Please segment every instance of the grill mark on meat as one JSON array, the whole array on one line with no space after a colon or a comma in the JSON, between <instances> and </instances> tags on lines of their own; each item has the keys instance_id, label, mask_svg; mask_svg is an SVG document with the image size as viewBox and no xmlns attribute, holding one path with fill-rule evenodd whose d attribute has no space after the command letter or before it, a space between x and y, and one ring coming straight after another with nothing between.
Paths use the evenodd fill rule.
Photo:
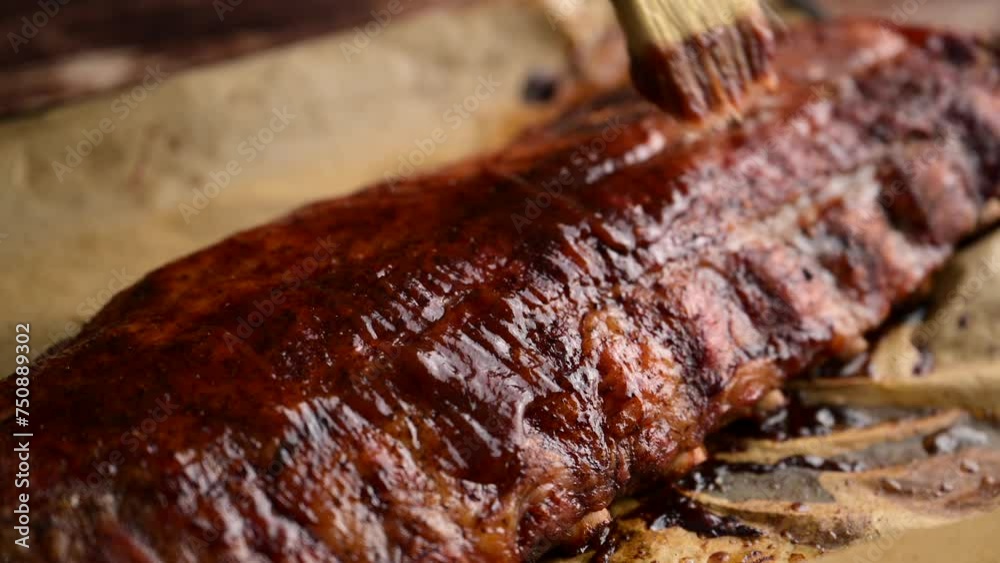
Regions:
<instances>
[{"instance_id":1,"label":"grill mark on meat","mask_svg":"<svg viewBox=\"0 0 1000 563\"><path fill-rule=\"evenodd\" d=\"M862 337L943 262L955 242L973 231L986 202L997 195L1000 125L997 61L973 40L952 36L938 49L926 31L887 32L876 25L854 22L795 31L775 58L784 85L771 97L758 100L741 126L696 129L670 121L627 91L600 94L502 153L442 173L314 205L158 270L118 296L72 341L37 366L33 394L47 432L33 442L33 454L53 462L37 469L31 483L48 494L33 507L35 560L217 560L227 556L285 561L422 559L511 561L536 556L572 535L575 524L620 496L683 469L683 459L721 422L746 413L765 392L819 360L856 352ZM180 405L93 490L82 483L165 393ZM232 347L224 339L276 287L285 292L284 305ZM919 170L913 161L924 144L949 133L955 140ZM518 228L511 218L546 193L548 204ZM9 547L11 509L2 506L0 534ZM888 203L883 197L902 173L904 195ZM608 132L597 155L579 150ZM315 270L287 277L312 258ZM829 95L816 96L814 81L823 80ZM10 380L0 383L2 397L13 397ZM912 209L921 212L908 224L899 219ZM328 248L329 259L313 258L317 247ZM190 546L211 530L215 539Z\"/></svg>"}]
</instances>

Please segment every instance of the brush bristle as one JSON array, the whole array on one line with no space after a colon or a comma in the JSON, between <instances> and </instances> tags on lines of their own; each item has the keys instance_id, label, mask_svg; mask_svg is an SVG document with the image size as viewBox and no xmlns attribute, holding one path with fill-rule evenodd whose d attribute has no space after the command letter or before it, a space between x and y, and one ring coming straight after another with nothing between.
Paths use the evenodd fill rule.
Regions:
<instances>
[{"instance_id":1,"label":"brush bristle","mask_svg":"<svg viewBox=\"0 0 1000 563\"><path fill-rule=\"evenodd\" d=\"M641 93L666 111L684 118L704 119L713 114L738 114L748 93L760 85L773 82L770 64L774 40L766 16L757 0L615 0L616 11L626 33L632 61L632 78Z\"/></svg>"}]
</instances>

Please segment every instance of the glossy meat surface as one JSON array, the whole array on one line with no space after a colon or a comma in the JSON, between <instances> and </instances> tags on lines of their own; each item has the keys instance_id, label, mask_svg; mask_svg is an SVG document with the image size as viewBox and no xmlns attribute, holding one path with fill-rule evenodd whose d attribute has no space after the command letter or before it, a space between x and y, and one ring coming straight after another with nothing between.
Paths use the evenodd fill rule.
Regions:
<instances>
[{"instance_id":1,"label":"glossy meat surface","mask_svg":"<svg viewBox=\"0 0 1000 563\"><path fill-rule=\"evenodd\" d=\"M857 352L864 332L875 327L946 259L955 243L986 222L1000 182L1000 90L996 54L974 41L913 31L901 34L857 21L795 31L778 51L779 90L756 103L743 123L716 130L677 125L627 90L600 95L498 154L427 177L316 204L157 270L115 298L78 336L35 367L32 389L32 550L13 553L12 479L0 483L0 552L28 561L516 561L535 557L572 534L574 525L624 493L685 468L707 431L748 410L766 392L821 358ZM3 451L13 451L12 379L0 383ZM12 457L4 455L2 473L11 475Z\"/></svg>"}]
</instances>

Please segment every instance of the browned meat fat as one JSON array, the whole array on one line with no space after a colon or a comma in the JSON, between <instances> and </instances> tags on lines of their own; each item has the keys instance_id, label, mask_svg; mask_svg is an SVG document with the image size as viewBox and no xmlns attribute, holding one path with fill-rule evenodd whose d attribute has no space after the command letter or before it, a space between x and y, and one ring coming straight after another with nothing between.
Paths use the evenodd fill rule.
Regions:
<instances>
[{"instance_id":1,"label":"browned meat fat","mask_svg":"<svg viewBox=\"0 0 1000 563\"><path fill-rule=\"evenodd\" d=\"M311 205L279 221L242 233L154 272L118 296L75 338L35 367L32 392L31 551L13 547L13 478L0 481L0 551L19 561L515 561L533 558L570 535L578 522L630 491L683 469L708 432L750 408L765 393L820 359L856 352L866 331L875 327L946 259L955 243L986 223L1000 179L1000 85L996 51L975 39L854 22L798 29L778 49L775 64L781 87L747 107L744 121L719 130L677 124L627 90L599 95L497 154L456 166L439 174ZM13 475L13 382L0 383L2 475Z\"/></svg>"}]
</instances>

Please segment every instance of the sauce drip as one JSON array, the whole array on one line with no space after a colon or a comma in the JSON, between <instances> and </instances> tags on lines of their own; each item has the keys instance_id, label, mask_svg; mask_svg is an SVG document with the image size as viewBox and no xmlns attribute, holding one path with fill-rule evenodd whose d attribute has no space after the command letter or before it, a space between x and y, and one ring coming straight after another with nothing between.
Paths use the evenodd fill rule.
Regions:
<instances>
[{"instance_id":1,"label":"sauce drip","mask_svg":"<svg viewBox=\"0 0 1000 563\"><path fill-rule=\"evenodd\" d=\"M715 538L725 536L741 538L756 538L762 535L760 531L747 525L732 517L719 515L711 512L705 506L682 493L679 489L671 487L656 495L645 500L640 508L629 516L641 518L648 524L651 530L661 530L673 527L679 527L707 538Z\"/></svg>"},{"instance_id":2,"label":"sauce drip","mask_svg":"<svg viewBox=\"0 0 1000 563\"><path fill-rule=\"evenodd\" d=\"M650 529L656 531L674 527L678 527L706 538L715 538L724 536L748 539L755 539L763 535L760 531L739 521L733 517L715 514L702 504L687 496L678 488L670 486L643 500L639 508L625 516L625 519L642 519ZM629 538L629 534L618 525L618 518L596 534L589 543L581 548L578 553L593 551L591 563L608 563L623 542Z\"/></svg>"},{"instance_id":3,"label":"sauce drip","mask_svg":"<svg viewBox=\"0 0 1000 563\"><path fill-rule=\"evenodd\" d=\"M797 438L828 435L837 429L866 427L876 422L871 414L859 409L828 405L811 405L806 403L798 393L791 393L786 404L760 421L744 420L733 423L714 442L724 448L748 438L781 441Z\"/></svg>"}]
</instances>

